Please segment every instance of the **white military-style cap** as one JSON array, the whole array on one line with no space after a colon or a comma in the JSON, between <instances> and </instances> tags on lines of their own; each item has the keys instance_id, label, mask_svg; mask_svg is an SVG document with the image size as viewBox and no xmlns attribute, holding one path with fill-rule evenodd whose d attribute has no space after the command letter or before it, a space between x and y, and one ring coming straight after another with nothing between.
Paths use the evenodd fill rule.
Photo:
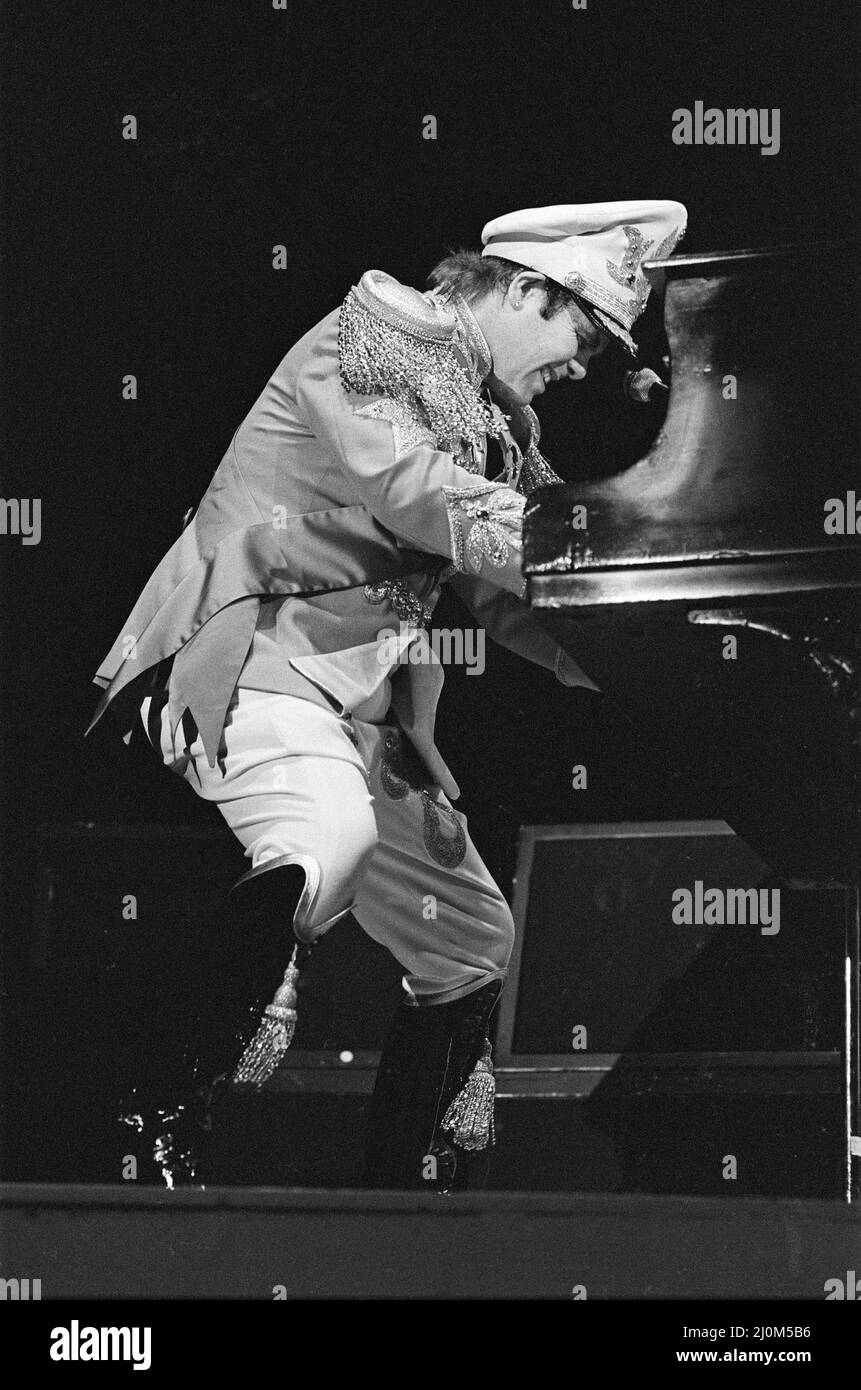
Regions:
<instances>
[{"instance_id":1,"label":"white military-style cap","mask_svg":"<svg viewBox=\"0 0 861 1390\"><path fill-rule=\"evenodd\" d=\"M629 331L645 306L651 287L640 266L645 259L656 260L668 257L684 233L687 220L686 208L678 202L665 200L638 201L634 200L533 208L506 214L487 223L482 231L483 255L493 255L539 271L576 294L591 308L598 322L633 352L637 351Z\"/></svg>"}]
</instances>

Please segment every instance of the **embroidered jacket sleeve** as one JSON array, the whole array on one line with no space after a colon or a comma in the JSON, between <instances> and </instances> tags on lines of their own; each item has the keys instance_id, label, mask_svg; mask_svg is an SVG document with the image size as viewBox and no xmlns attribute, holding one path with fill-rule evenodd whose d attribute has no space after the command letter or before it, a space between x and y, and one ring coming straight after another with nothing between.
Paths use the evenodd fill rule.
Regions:
<instances>
[{"instance_id":1,"label":"embroidered jacket sleeve","mask_svg":"<svg viewBox=\"0 0 861 1390\"><path fill-rule=\"evenodd\" d=\"M296 378L296 407L303 422L333 453L347 473L368 511L399 540L416 549L449 558L459 571L481 575L501 588L520 595L526 589L521 571L521 540L524 497L504 484L489 482L456 462L454 450L436 446L442 429L433 427L424 404L408 388L399 394L373 389L380 368L352 374L353 390L344 383L344 313L342 309L340 352L338 327L334 323L321 334ZM445 344L422 360L419 343L419 360L413 365L427 394L437 390L440 412L448 411L452 393L445 377L434 379L433 368L445 356ZM389 377L395 389L404 382L396 359Z\"/></svg>"},{"instance_id":2,"label":"embroidered jacket sleeve","mask_svg":"<svg viewBox=\"0 0 861 1390\"><path fill-rule=\"evenodd\" d=\"M567 687L581 686L595 690L599 689L573 658L552 637L540 623L527 603L477 577L462 573L451 578L449 583L463 603L495 642L529 661L553 671L559 681Z\"/></svg>"}]
</instances>

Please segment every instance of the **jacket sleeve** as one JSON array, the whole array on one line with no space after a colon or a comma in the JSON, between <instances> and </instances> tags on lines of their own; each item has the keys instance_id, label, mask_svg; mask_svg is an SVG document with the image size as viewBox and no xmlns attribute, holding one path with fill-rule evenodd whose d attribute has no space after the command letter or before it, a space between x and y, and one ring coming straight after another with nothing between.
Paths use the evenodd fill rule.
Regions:
<instances>
[{"instance_id":1,"label":"jacket sleeve","mask_svg":"<svg viewBox=\"0 0 861 1390\"><path fill-rule=\"evenodd\" d=\"M398 401L385 395L365 396L346 391L340 379L336 324L316 342L295 380L296 409L302 421L331 451L349 476L367 510L399 540L416 549L450 558L460 572L484 575L492 584L518 595L526 591L521 569L523 496L503 484L489 482L455 463L452 455L436 448L433 437L420 416Z\"/></svg>"},{"instance_id":2,"label":"jacket sleeve","mask_svg":"<svg viewBox=\"0 0 861 1390\"><path fill-rule=\"evenodd\" d=\"M558 680L565 686L581 686L595 691L599 689L573 659L541 625L530 608L522 599L489 584L483 579L463 574L451 577L449 583L463 603L495 642L522 657L554 672Z\"/></svg>"}]
</instances>

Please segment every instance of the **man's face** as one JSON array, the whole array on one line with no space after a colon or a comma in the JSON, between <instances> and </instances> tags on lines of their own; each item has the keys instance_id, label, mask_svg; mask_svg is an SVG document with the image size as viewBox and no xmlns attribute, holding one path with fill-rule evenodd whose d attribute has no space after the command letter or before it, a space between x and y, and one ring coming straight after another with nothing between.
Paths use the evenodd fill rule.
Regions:
<instances>
[{"instance_id":1,"label":"man's face","mask_svg":"<svg viewBox=\"0 0 861 1390\"><path fill-rule=\"evenodd\" d=\"M489 341L493 357L493 375L507 387L521 404L527 404L553 382L565 379L582 380L586 375L590 360L605 348L609 336L592 324L576 306L564 307L548 319L540 314L546 300L541 277L518 274L507 288L493 326L493 341Z\"/></svg>"}]
</instances>

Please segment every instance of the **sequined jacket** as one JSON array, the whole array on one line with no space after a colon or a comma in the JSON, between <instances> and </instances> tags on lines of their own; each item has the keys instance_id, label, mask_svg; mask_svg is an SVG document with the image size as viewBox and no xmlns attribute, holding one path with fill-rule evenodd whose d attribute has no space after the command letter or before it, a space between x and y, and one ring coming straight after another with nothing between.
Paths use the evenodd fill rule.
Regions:
<instances>
[{"instance_id":1,"label":"sequined jacket","mask_svg":"<svg viewBox=\"0 0 861 1390\"><path fill-rule=\"evenodd\" d=\"M350 711L376 690L389 673L379 657L381 634L397 629L410 642L430 616L442 582L450 581L492 638L554 671L565 685L593 684L534 619L522 596L521 529L526 485L555 478L537 450L537 427L524 454L514 445L505 420L479 388L491 365L485 341L464 301L423 294L378 271L369 271L336 309L306 334L286 355L235 434L190 523L157 566L93 680L104 690L87 733L111 704L128 740L143 695L164 677L174 733L186 708L194 716L211 766L216 760L228 707L237 685L296 693ZM434 718L443 678L438 661L405 666L393 686L396 713L434 778L452 798L459 790L433 742ZM491 482L484 477L488 434L500 438L508 460L507 478Z\"/></svg>"}]
</instances>

